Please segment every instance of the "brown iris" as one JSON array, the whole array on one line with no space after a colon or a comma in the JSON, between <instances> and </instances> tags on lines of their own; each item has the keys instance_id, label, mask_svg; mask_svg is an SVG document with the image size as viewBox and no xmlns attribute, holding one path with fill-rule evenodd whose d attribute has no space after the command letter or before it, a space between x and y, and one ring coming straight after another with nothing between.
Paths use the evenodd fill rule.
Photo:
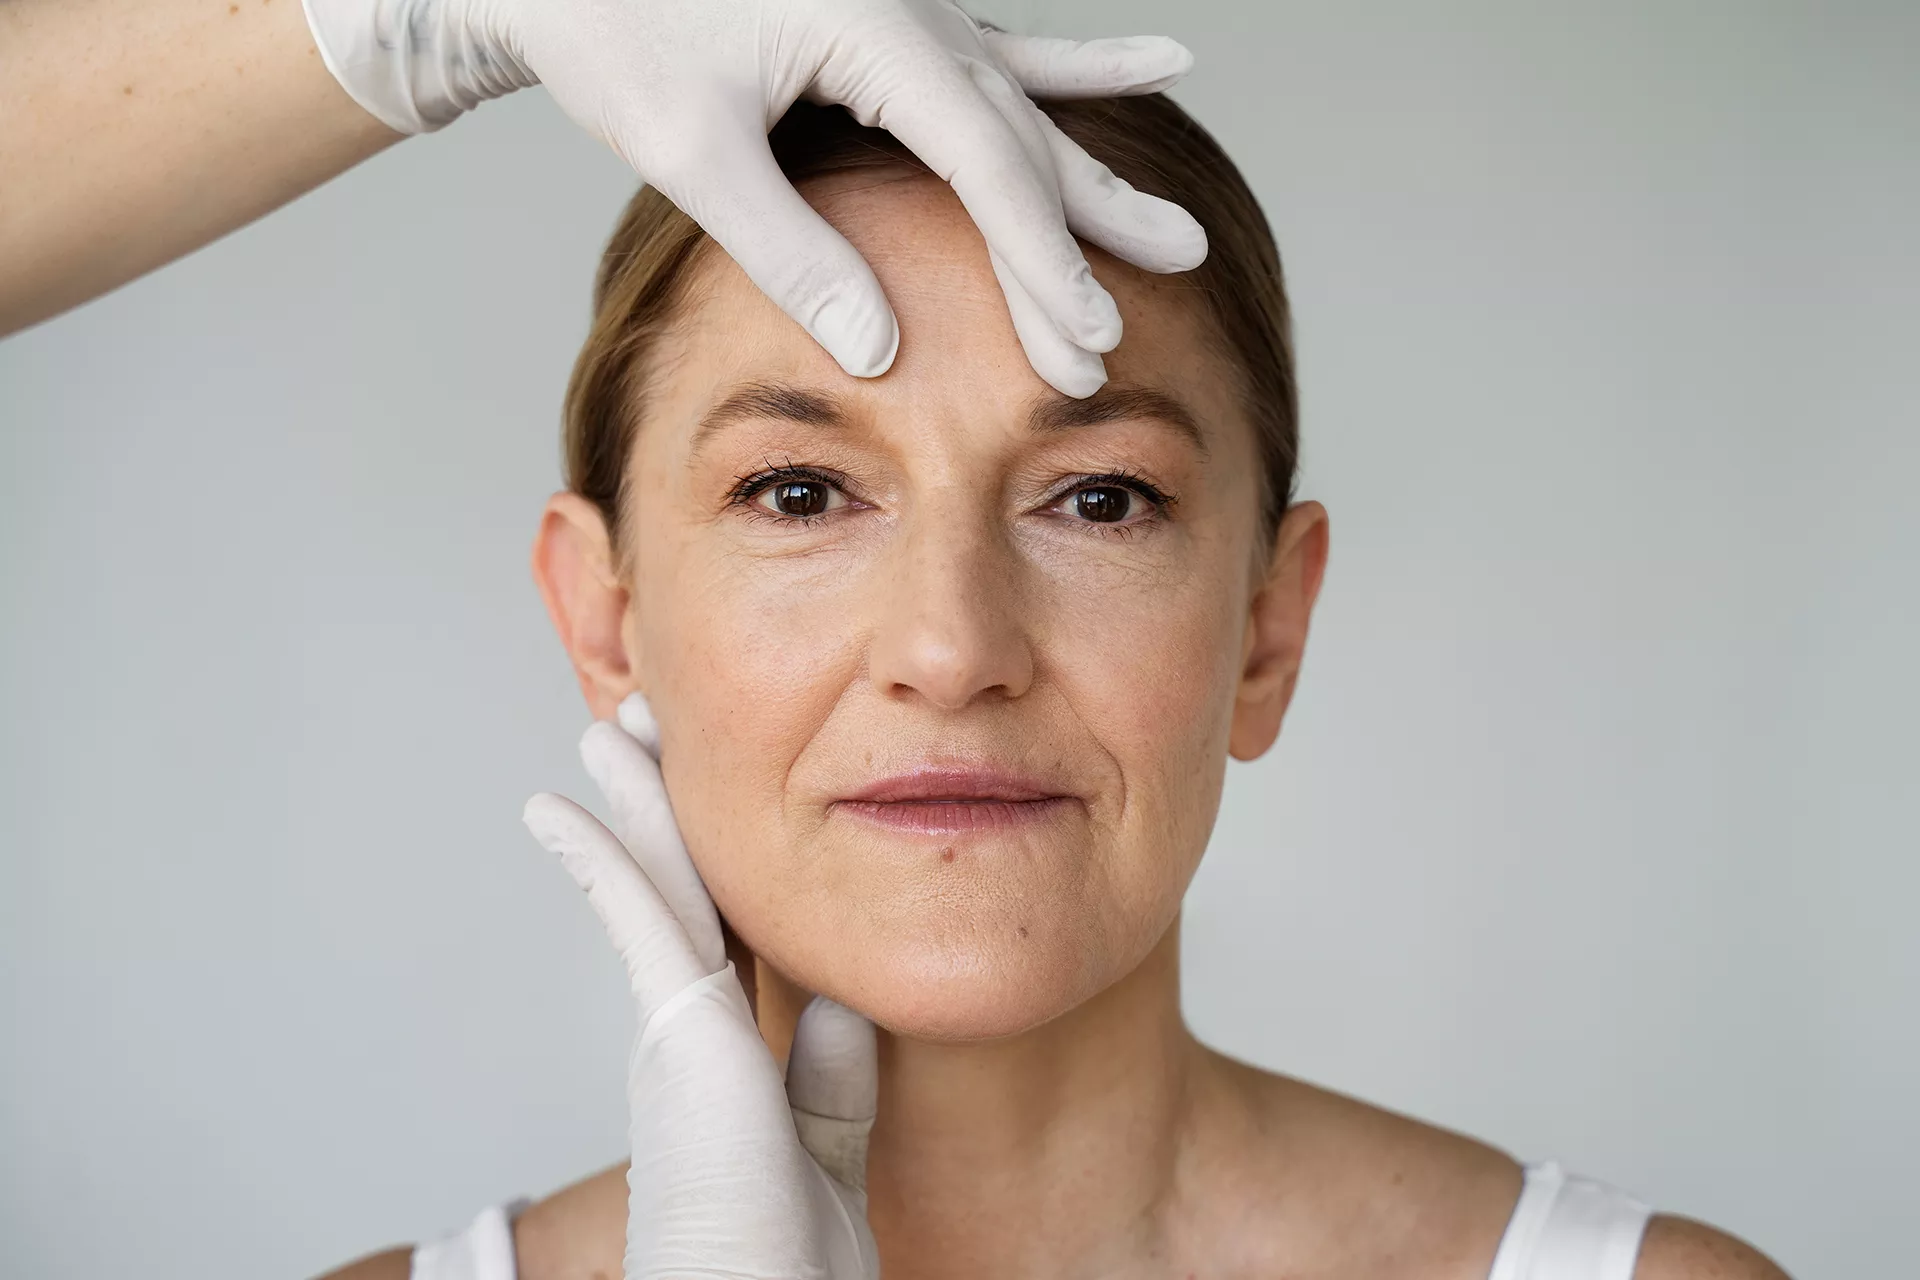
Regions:
<instances>
[{"instance_id":1,"label":"brown iris","mask_svg":"<svg viewBox=\"0 0 1920 1280\"><path fill-rule=\"evenodd\" d=\"M1111 523L1125 519L1130 512L1132 494L1127 490L1113 486L1101 486L1081 490L1075 496L1075 512L1081 517L1092 522Z\"/></svg>"}]
</instances>

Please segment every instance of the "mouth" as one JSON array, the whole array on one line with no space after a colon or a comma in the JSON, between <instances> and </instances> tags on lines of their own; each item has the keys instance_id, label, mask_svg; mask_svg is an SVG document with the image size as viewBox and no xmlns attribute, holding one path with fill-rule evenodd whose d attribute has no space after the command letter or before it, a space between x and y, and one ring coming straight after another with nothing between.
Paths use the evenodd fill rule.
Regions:
<instances>
[{"instance_id":1,"label":"mouth","mask_svg":"<svg viewBox=\"0 0 1920 1280\"><path fill-rule=\"evenodd\" d=\"M918 769L875 782L853 794L834 801L830 810L895 832L942 836L1017 830L1050 822L1081 803L1078 798L1039 781L991 769Z\"/></svg>"}]
</instances>

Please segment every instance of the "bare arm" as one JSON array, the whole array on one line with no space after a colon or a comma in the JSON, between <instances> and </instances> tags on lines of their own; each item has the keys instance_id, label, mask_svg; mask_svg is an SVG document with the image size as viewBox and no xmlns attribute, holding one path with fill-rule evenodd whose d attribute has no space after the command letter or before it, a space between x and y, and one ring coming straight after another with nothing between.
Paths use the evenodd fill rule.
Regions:
<instances>
[{"instance_id":1,"label":"bare arm","mask_svg":"<svg viewBox=\"0 0 1920 1280\"><path fill-rule=\"evenodd\" d=\"M852 375L874 377L890 366L899 341L896 320L870 267L769 161L765 131L802 93L846 106L857 118L882 120L955 188L1008 271L1008 303L1038 374L1070 394L1085 397L1106 380L1100 355L1119 341L1120 314L1086 265L1076 234L1154 273L1188 271L1206 256L1206 233L1183 209L1124 184L1053 126L1027 96L1094 97L1160 91L1184 76L1192 56L1176 42L1153 37L1072 41L985 30L951 0L646 0L412 0L63 0L0 0L0 335L36 322L149 271L277 207L410 132L437 128L483 102L538 82L561 108L683 209L699 209L703 229Z\"/></svg>"},{"instance_id":2,"label":"bare arm","mask_svg":"<svg viewBox=\"0 0 1920 1280\"><path fill-rule=\"evenodd\" d=\"M412 1249L403 1247L369 1255L323 1276L318 1280L408 1280L411 1273Z\"/></svg>"},{"instance_id":3,"label":"bare arm","mask_svg":"<svg viewBox=\"0 0 1920 1280\"><path fill-rule=\"evenodd\" d=\"M1661 1214L1651 1219L1635 1270L1635 1280L1790 1280L1786 1273L1768 1258L1746 1242L1700 1222Z\"/></svg>"},{"instance_id":4,"label":"bare arm","mask_svg":"<svg viewBox=\"0 0 1920 1280\"><path fill-rule=\"evenodd\" d=\"M133 279L256 219L401 138L357 105L329 74L311 40L300 0L0 0L0 335L37 323Z\"/></svg>"}]
</instances>

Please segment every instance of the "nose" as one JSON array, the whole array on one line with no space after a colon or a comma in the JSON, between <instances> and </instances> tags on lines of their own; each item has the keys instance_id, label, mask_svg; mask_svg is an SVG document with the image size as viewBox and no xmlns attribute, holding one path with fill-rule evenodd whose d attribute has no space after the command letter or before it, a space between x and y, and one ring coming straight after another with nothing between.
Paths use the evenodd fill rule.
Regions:
<instances>
[{"instance_id":1,"label":"nose","mask_svg":"<svg viewBox=\"0 0 1920 1280\"><path fill-rule=\"evenodd\" d=\"M983 697L1019 698L1032 683L1034 657L1021 600L1021 565L1004 531L989 516L978 520L953 519L953 507L945 507L945 517L914 520L895 545L888 572L880 575L868 676L883 697L918 697L943 710L958 710Z\"/></svg>"}]
</instances>

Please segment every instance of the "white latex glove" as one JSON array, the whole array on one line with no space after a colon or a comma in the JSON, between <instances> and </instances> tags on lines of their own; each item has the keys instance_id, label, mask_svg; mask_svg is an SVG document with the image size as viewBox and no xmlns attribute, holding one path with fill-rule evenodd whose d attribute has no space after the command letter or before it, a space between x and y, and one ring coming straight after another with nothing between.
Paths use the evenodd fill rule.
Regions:
<instances>
[{"instance_id":1,"label":"white latex glove","mask_svg":"<svg viewBox=\"0 0 1920 1280\"><path fill-rule=\"evenodd\" d=\"M659 769L657 732L644 700L636 693L620 707L621 725L597 721L582 738L581 757L607 798L613 831L567 798L537 794L525 808L526 824L581 885L627 967L639 1023L628 1076L631 1153L625 1280L670 1276L874 1280L878 1258L866 1219L865 1158L878 1095L874 1032L868 1020L822 997L810 1004L798 1022L785 1079L760 1034L733 965L725 959L718 915L680 839Z\"/></svg>"},{"instance_id":2,"label":"white latex glove","mask_svg":"<svg viewBox=\"0 0 1920 1280\"><path fill-rule=\"evenodd\" d=\"M1118 344L1122 321L1110 296L1092 276L1073 233L1150 272L1188 271L1206 257L1205 232L1178 206L1132 189L1055 128L1027 96L1090 97L1157 91L1177 81L1192 65L1187 49L1161 36L1077 41L1018 36L983 27L950 0L303 0L321 55L348 93L391 127L408 134L436 129L485 100L540 81L575 122L603 140L719 243L758 286L854 376L876 376L891 366L898 343L898 325L872 272L856 250L794 191L772 159L765 135L797 98L843 104L864 124L888 129L952 186L983 234L1022 344L1039 376L1067 395L1090 396L1106 379L1100 354Z\"/></svg>"}]
</instances>

